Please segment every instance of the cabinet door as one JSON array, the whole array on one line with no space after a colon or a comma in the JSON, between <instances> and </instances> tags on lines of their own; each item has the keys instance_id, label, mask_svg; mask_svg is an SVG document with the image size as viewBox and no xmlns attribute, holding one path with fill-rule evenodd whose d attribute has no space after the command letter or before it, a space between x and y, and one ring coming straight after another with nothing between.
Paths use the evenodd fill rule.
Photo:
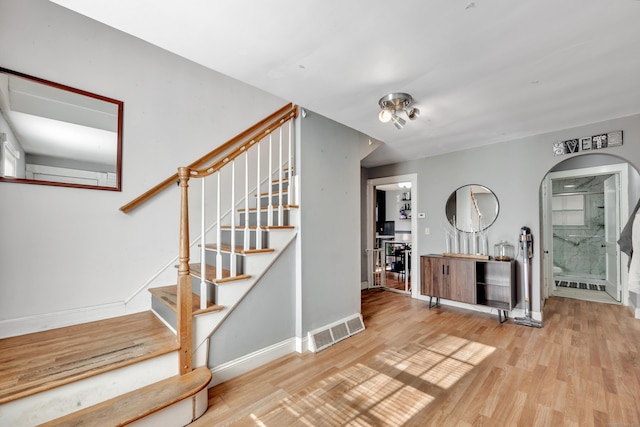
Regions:
<instances>
[{"instance_id":1,"label":"cabinet door","mask_svg":"<svg viewBox=\"0 0 640 427\"><path fill-rule=\"evenodd\" d=\"M421 256L421 292L423 295L435 297L441 297L445 298L444 291L444 281L445 277L443 274L444 268L443 259L435 257Z\"/></svg>"},{"instance_id":2,"label":"cabinet door","mask_svg":"<svg viewBox=\"0 0 640 427\"><path fill-rule=\"evenodd\" d=\"M447 298L457 301L474 304L476 303L476 298L475 261L450 259L445 261L448 263L448 274L449 290L450 296Z\"/></svg>"}]
</instances>

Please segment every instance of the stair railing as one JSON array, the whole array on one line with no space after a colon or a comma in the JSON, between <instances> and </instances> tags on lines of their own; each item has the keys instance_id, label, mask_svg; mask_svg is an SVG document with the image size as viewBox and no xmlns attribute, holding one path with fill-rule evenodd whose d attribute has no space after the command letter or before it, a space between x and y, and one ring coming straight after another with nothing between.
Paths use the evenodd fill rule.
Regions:
<instances>
[{"instance_id":1,"label":"stair railing","mask_svg":"<svg viewBox=\"0 0 640 427\"><path fill-rule=\"evenodd\" d=\"M288 203L293 204L291 197L295 197L294 181L294 134L293 121L298 115L297 106L289 104L258 130L242 138L225 154L216 158L206 168L180 167L178 173L181 192L180 213L180 245L178 277L178 308L177 323L178 339L181 349L188 347L188 351L180 351L180 368L189 371L192 367L192 337L192 281L190 269L189 228L189 179L201 178L200 245L200 309L206 309L209 303L208 292L206 256L207 226L207 203L211 196L215 201L215 242L216 275L214 281L223 279L223 252L222 239L223 221L229 221L230 240L229 277L237 275L237 259L236 230L244 231L242 247L244 251L250 250L250 235L249 216L252 209L250 199L255 196L255 212L256 216L255 235L255 249L263 249L262 228L274 226L274 209L278 211L278 225L282 225L284 209L283 196L284 171L286 166L289 186ZM262 223L261 187L266 183L268 189L267 224ZM244 224L237 226L236 206L243 206ZM278 180L278 207L273 206L273 180ZM222 215L222 207L226 203L231 209L227 218ZM267 144L268 159L264 159L262 144ZM237 187L241 188L242 196L237 198ZM277 133L278 143L273 142L274 133ZM263 169L268 169L265 177L261 176ZM286 147L283 141L285 136L289 139ZM250 176L254 164L255 177ZM208 185L206 181L213 181L213 186ZM250 185L253 177L256 186ZM236 169L244 169L240 175Z\"/></svg>"}]
</instances>

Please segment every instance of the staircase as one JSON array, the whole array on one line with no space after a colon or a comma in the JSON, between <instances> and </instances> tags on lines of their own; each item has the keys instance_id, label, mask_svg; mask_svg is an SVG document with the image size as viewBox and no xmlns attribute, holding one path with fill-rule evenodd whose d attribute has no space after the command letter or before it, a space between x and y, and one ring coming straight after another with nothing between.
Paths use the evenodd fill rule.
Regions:
<instances>
[{"instance_id":1,"label":"staircase","mask_svg":"<svg viewBox=\"0 0 640 427\"><path fill-rule=\"evenodd\" d=\"M211 368L208 364L210 337L258 282L297 235L297 206L295 202L295 174L293 146L293 119L297 117L297 107L288 105L178 173L181 196L180 247L177 284L152 282L149 286L152 311L82 325L0 340L0 361L4 370L0 375L0 425L29 426L45 423L49 425L122 425L136 422L145 425L185 425L206 411L208 399L206 386L211 380ZM35 355L43 343L51 343L55 357L32 367L38 372L29 374L29 361L15 356L16 348L31 348ZM176 181L172 177L120 210L127 212ZM154 325L131 329L137 316ZM189 237L189 230L198 230L200 235L192 242ZM71 345L80 330L84 338ZM199 206L195 213L189 211L190 203ZM151 350L138 344L148 339ZM40 378L31 384L27 378ZM190 223L190 216L195 218L197 224Z\"/></svg>"},{"instance_id":2,"label":"staircase","mask_svg":"<svg viewBox=\"0 0 640 427\"><path fill-rule=\"evenodd\" d=\"M288 171L284 171L282 180L274 180L267 185L271 186L270 192L261 193L255 189L249 196L253 201L250 209L240 208L233 213L237 219L227 218L226 225L224 219L211 230L203 233L206 237L197 244L198 262L188 262L191 297L191 312L193 316L193 342L194 346L193 359L194 366L207 365L208 339L226 318L267 271L296 236L297 211L298 206L289 202L289 189ZM179 292L179 284L149 288L152 295L152 310L174 330L178 330Z\"/></svg>"}]
</instances>

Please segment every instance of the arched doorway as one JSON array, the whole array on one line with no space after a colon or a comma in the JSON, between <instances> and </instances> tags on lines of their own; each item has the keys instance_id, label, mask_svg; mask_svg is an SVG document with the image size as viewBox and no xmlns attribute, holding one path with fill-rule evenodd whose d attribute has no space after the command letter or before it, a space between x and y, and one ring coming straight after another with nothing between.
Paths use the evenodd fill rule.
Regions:
<instances>
[{"instance_id":1,"label":"arched doorway","mask_svg":"<svg viewBox=\"0 0 640 427\"><path fill-rule=\"evenodd\" d=\"M608 154L589 154L571 158L559 163L548 172L540 187L541 207L541 227L543 259L541 265L544 297L554 296L575 298L602 302L627 304L627 256L621 253L617 242L622 228L629 218L629 205L635 206L635 202L630 200L630 194L638 191L629 191L629 183L638 183L638 172L623 159Z\"/></svg>"}]
</instances>

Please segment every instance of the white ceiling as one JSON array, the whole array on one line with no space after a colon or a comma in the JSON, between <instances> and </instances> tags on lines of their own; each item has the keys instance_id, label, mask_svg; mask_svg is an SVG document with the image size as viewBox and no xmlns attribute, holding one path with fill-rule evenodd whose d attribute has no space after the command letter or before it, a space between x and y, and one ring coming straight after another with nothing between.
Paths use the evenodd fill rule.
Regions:
<instances>
[{"instance_id":1,"label":"white ceiling","mask_svg":"<svg viewBox=\"0 0 640 427\"><path fill-rule=\"evenodd\" d=\"M640 0L409 0L398 2L373 0L325 1L275 0L267 1L153 0L51 0L201 64L300 105L353 128L385 143L362 162L364 166L375 166L464 149L640 113ZM412 95L423 114L401 130L378 121L378 99L390 92L406 92Z\"/></svg>"}]
</instances>

